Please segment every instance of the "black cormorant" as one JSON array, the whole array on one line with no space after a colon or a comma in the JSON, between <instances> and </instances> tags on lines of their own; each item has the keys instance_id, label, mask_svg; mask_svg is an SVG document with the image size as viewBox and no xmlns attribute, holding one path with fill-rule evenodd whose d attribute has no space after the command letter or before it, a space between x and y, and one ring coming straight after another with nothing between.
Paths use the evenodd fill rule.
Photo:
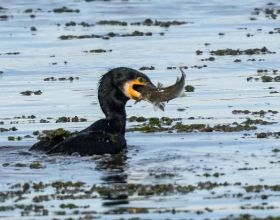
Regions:
<instances>
[{"instance_id":1,"label":"black cormorant","mask_svg":"<svg viewBox=\"0 0 280 220\"><path fill-rule=\"evenodd\" d=\"M139 71L124 67L120 67L111 70L102 76L98 90L98 99L102 110L106 117L97 121L85 129L70 137L65 139L61 136L56 136L50 139L42 140L33 145L30 150L44 151L48 154L53 154L57 153L70 155L76 152L81 156L97 154L114 154L119 152L126 147L125 133L126 125L126 116L125 105L129 99L140 100L141 98L141 93L137 91L137 87L143 87L156 88L147 76Z\"/></svg>"}]
</instances>

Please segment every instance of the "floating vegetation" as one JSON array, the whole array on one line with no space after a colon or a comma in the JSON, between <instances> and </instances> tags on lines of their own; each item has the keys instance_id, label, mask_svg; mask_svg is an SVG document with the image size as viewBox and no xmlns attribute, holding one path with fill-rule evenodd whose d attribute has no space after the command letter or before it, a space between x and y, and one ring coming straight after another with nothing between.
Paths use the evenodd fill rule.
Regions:
<instances>
[{"instance_id":1,"label":"floating vegetation","mask_svg":"<svg viewBox=\"0 0 280 220\"><path fill-rule=\"evenodd\" d=\"M205 173L201 176L207 177L205 178L211 177L220 178L218 177L223 176L226 174L224 173L220 173L216 172L212 174L209 173Z\"/></svg>"},{"instance_id":2,"label":"floating vegetation","mask_svg":"<svg viewBox=\"0 0 280 220\"><path fill-rule=\"evenodd\" d=\"M269 50L265 47L261 47L263 48L258 48L242 50L238 49L228 49L230 48L224 49L214 50L210 51L211 56L212 55L219 56L225 56L229 55L233 56L240 55L251 55L268 54L274 54L277 52L273 52Z\"/></svg>"},{"instance_id":3,"label":"floating vegetation","mask_svg":"<svg viewBox=\"0 0 280 220\"><path fill-rule=\"evenodd\" d=\"M211 57L207 58L201 59L201 61L211 61L211 62L215 61L215 57Z\"/></svg>"},{"instance_id":4,"label":"floating vegetation","mask_svg":"<svg viewBox=\"0 0 280 220\"><path fill-rule=\"evenodd\" d=\"M271 70L272 71L265 69L258 69L257 72L259 76L257 77L247 77L247 81L261 81L266 83L269 82L280 82L280 78L279 71L275 69ZM269 74L271 75L268 75Z\"/></svg>"},{"instance_id":5,"label":"floating vegetation","mask_svg":"<svg viewBox=\"0 0 280 220\"><path fill-rule=\"evenodd\" d=\"M280 32L280 28L274 28L273 30L268 32L268 34L279 34Z\"/></svg>"},{"instance_id":6,"label":"floating vegetation","mask_svg":"<svg viewBox=\"0 0 280 220\"><path fill-rule=\"evenodd\" d=\"M67 40L80 39L97 38L105 39L107 40L114 37L127 37L144 36L151 36L153 35L152 32L142 32L137 30L131 33L123 34L116 33L114 32L110 32L104 35L98 35L94 34L88 35L62 35L58 38L61 40Z\"/></svg>"},{"instance_id":7,"label":"floating vegetation","mask_svg":"<svg viewBox=\"0 0 280 220\"><path fill-rule=\"evenodd\" d=\"M31 8L27 8L29 9L24 10L24 13L32 13L33 11L33 9Z\"/></svg>"},{"instance_id":8,"label":"floating vegetation","mask_svg":"<svg viewBox=\"0 0 280 220\"><path fill-rule=\"evenodd\" d=\"M187 24L191 22L179 21L174 20L172 21L165 21L153 20L149 18L148 18L141 22L134 22L130 23L131 26L156 26L163 27L167 28L171 26L177 26ZM124 26L128 26L129 24L129 23L124 21L112 20L102 20L95 23L98 25L107 25Z\"/></svg>"},{"instance_id":9,"label":"floating vegetation","mask_svg":"<svg viewBox=\"0 0 280 220\"><path fill-rule=\"evenodd\" d=\"M205 124L183 124L181 119L174 119L165 117L159 118L146 118L140 117L140 121L138 117L131 117L127 120L131 122L137 121L144 122L131 128L127 129L127 131L154 132L175 132L179 133L184 132L215 132L213 131L220 132L236 132L253 130L257 129L256 125L268 125L276 123L274 122L270 122L259 119L252 119L248 118L244 121L240 123L235 122L230 124L219 124L212 126Z\"/></svg>"},{"instance_id":10,"label":"floating vegetation","mask_svg":"<svg viewBox=\"0 0 280 220\"><path fill-rule=\"evenodd\" d=\"M16 127L6 128L1 128L0 126L0 133L3 132L13 131L17 131L18 129Z\"/></svg>"},{"instance_id":11,"label":"floating vegetation","mask_svg":"<svg viewBox=\"0 0 280 220\"><path fill-rule=\"evenodd\" d=\"M43 130L42 133L37 134L38 136L38 140L50 140L54 138L55 137L60 137L64 139L69 137L73 135L74 133L69 132L71 131L65 130L63 128L59 128L55 130Z\"/></svg>"},{"instance_id":12,"label":"floating vegetation","mask_svg":"<svg viewBox=\"0 0 280 220\"><path fill-rule=\"evenodd\" d=\"M262 110L258 111L242 110L234 110L233 109L232 114L242 114L249 115L247 114L253 115L262 116L262 117L266 115L267 114L271 114L273 115L278 114L278 111L272 110L266 110L268 111Z\"/></svg>"},{"instance_id":13,"label":"floating vegetation","mask_svg":"<svg viewBox=\"0 0 280 220\"><path fill-rule=\"evenodd\" d=\"M98 49L92 49L94 50L90 50L82 51L85 53L101 53L112 52L112 50Z\"/></svg>"},{"instance_id":14,"label":"floating vegetation","mask_svg":"<svg viewBox=\"0 0 280 220\"><path fill-rule=\"evenodd\" d=\"M69 76L71 77L59 77L61 78L50 77L44 78L44 81L70 81L71 82L75 80L79 80L81 78L79 77L75 77Z\"/></svg>"},{"instance_id":15,"label":"floating vegetation","mask_svg":"<svg viewBox=\"0 0 280 220\"><path fill-rule=\"evenodd\" d=\"M56 123L60 123L73 122L85 122L88 120L84 118L79 118L78 116L70 117L62 116L64 117L59 117L56 121Z\"/></svg>"},{"instance_id":16,"label":"floating vegetation","mask_svg":"<svg viewBox=\"0 0 280 220\"><path fill-rule=\"evenodd\" d=\"M79 22L79 23L72 21L65 23L65 25L66 27L75 26L90 27L94 26L94 24L92 24L85 22Z\"/></svg>"},{"instance_id":17,"label":"floating vegetation","mask_svg":"<svg viewBox=\"0 0 280 220\"><path fill-rule=\"evenodd\" d=\"M30 26L30 31L34 31L33 32L37 31L37 28L33 26L31 28Z\"/></svg>"},{"instance_id":18,"label":"floating vegetation","mask_svg":"<svg viewBox=\"0 0 280 220\"><path fill-rule=\"evenodd\" d=\"M72 9L65 6L62 7L53 9L53 12L56 13L78 13L81 11L78 9Z\"/></svg>"},{"instance_id":19,"label":"floating vegetation","mask_svg":"<svg viewBox=\"0 0 280 220\"><path fill-rule=\"evenodd\" d=\"M23 136L8 136L8 141L21 141L23 139L27 139L34 138L30 135L24 135L26 136L21 137Z\"/></svg>"},{"instance_id":20,"label":"floating vegetation","mask_svg":"<svg viewBox=\"0 0 280 220\"><path fill-rule=\"evenodd\" d=\"M261 133L256 133L256 137L261 139L266 138L271 138L269 137L278 138L276 139L280 138L280 132L259 132Z\"/></svg>"},{"instance_id":21,"label":"floating vegetation","mask_svg":"<svg viewBox=\"0 0 280 220\"><path fill-rule=\"evenodd\" d=\"M22 137L18 136L17 137L15 136L8 136L8 141L18 141L22 140Z\"/></svg>"},{"instance_id":22,"label":"floating vegetation","mask_svg":"<svg viewBox=\"0 0 280 220\"><path fill-rule=\"evenodd\" d=\"M245 192L252 192L259 193L266 190L276 191L280 191L280 185L249 185L251 186L246 186L242 187L247 191Z\"/></svg>"},{"instance_id":23,"label":"floating vegetation","mask_svg":"<svg viewBox=\"0 0 280 220\"><path fill-rule=\"evenodd\" d=\"M42 91L41 90L29 91L31 90L27 90L20 93L20 94L24 96L31 96L32 94L37 95L41 95L42 93Z\"/></svg>"},{"instance_id":24,"label":"floating vegetation","mask_svg":"<svg viewBox=\"0 0 280 220\"><path fill-rule=\"evenodd\" d=\"M196 50L196 55L202 55L203 53L203 51L201 50Z\"/></svg>"},{"instance_id":25,"label":"floating vegetation","mask_svg":"<svg viewBox=\"0 0 280 220\"><path fill-rule=\"evenodd\" d=\"M271 151L274 153L279 153L280 151L280 149L276 148L275 148Z\"/></svg>"},{"instance_id":26,"label":"floating vegetation","mask_svg":"<svg viewBox=\"0 0 280 220\"><path fill-rule=\"evenodd\" d=\"M126 26L129 24L126 22L115 20L102 20L100 21L99 21L95 24L100 25L111 25L122 26Z\"/></svg>"},{"instance_id":27,"label":"floating vegetation","mask_svg":"<svg viewBox=\"0 0 280 220\"><path fill-rule=\"evenodd\" d=\"M4 15L0 15L0 21L7 21L9 17L10 16Z\"/></svg>"},{"instance_id":28,"label":"floating vegetation","mask_svg":"<svg viewBox=\"0 0 280 220\"><path fill-rule=\"evenodd\" d=\"M151 70L155 70L155 67L153 66L148 67L150 66L144 66L139 68L140 71Z\"/></svg>"},{"instance_id":29,"label":"floating vegetation","mask_svg":"<svg viewBox=\"0 0 280 220\"><path fill-rule=\"evenodd\" d=\"M174 195L185 195L201 191L211 191L214 196L213 190L218 189L227 189L228 187L239 186L247 193L262 193L260 197L264 201L270 196L263 193L269 191L280 192L280 185L241 185L241 183L216 182L206 181L191 185L169 184L135 184L131 183L111 185L88 185L83 182L61 181L55 181L50 183L36 182L32 182L18 183L11 185L9 189L1 192L0 197L1 202L7 202L14 199L16 202L11 205L0 206L0 212L22 210L22 215L27 216L36 214L41 216L56 215L69 215L68 211L73 210L72 213L76 215L84 213L99 214L123 214L148 213L156 211L150 208L136 207L124 207L112 209L103 212L91 211L91 205L83 205L74 201L77 200L104 199L103 206L108 206L116 204L128 204L129 196L136 196L148 198L154 196L159 196L164 197ZM248 204L241 207L241 209L271 209L275 207L264 204L251 206ZM71 202L57 203L49 210L45 202L52 200L60 201L63 200L72 200ZM234 198L246 199L245 194L239 193L237 194L225 194L226 197L230 196ZM181 210L170 209L163 212L164 213L188 212L191 210ZM23 203L31 197L33 204L28 205ZM214 212L211 208L206 207L205 212ZM195 210L195 214L201 214L202 210ZM163 209L155 210L162 213ZM231 217L225 219L240 219ZM221 174L214 174L215 178ZM240 218L243 220L251 218ZM275 219L271 217L268 220ZM22 201L20 204L17 201Z\"/></svg>"},{"instance_id":30,"label":"floating vegetation","mask_svg":"<svg viewBox=\"0 0 280 220\"><path fill-rule=\"evenodd\" d=\"M275 19L273 20L277 19L280 13L280 9L277 7L275 7L273 3L269 3L268 2L267 7L261 8L254 8L254 10L251 14L255 16L259 16L261 15L265 17L271 19Z\"/></svg>"},{"instance_id":31,"label":"floating vegetation","mask_svg":"<svg viewBox=\"0 0 280 220\"><path fill-rule=\"evenodd\" d=\"M174 20L172 21L165 21L153 20L149 18L147 19L146 19L142 22L135 22L130 24L132 25L136 25L140 26L138 25L151 26L156 26L163 27L167 28L171 26L175 26L182 25L190 23L191 22L179 21Z\"/></svg>"},{"instance_id":32,"label":"floating vegetation","mask_svg":"<svg viewBox=\"0 0 280 220\"><path fill-rule=\"evenodd\" d=\"M0 55L18 55L22 53L19 52L9 52L1 54Z\"/></svg>"},{"instance_id":33,"label":"floating vegetation","mask_svg":"<svg viewBox=\"0 0 280 220\"><path fill-rule=\"evenodd\" d=\"M45 183L41 182L35 183L20 183L12 185L10 189L19 189L18 194L30 194L32 189L36 192L42 192L48 188L52 188L55 193L50 195L38 195L33 197L33 201L37 203L44 201L47 201L51 198L61 200L64 193L64 197L68 196L69 199L73 199L80 194L82 200L83 199L95 198L94 194L98 194L99 197L108 199L112 198L121 192L126 192L130 196L134 195L143 196L148 196L157 195L166 196L172 194L186 194L194 192L196 190L212 190L219 187L227 187L233 185L226 182L218 183L209 181L203 182L199 182L195 185L164 184L132 184L134 183L115 185L97 185L87 186L84 182L60 181L55 181L51 183ZM5 200L12 198L19 195L14 194L15 191L8 191L4 194L8 196L3 198ZM76 206L72 204L60 204L61 208L65 209L66 208L72 209ZM40 166L38 162L37 161L35 167ZM28 167L25 163L22 167Z\"/></svg>"},{"instance_id":34,"label":"floating vegetation","mask_svg":"<svg viewBox=\"0 0 280 220\"><path fill-rule=\"evenodd\" d=\"M194 92L195 91L195 87L191 85L186 85L185 88L185 92Z\"/></svg>"},{"instance_id":35,"label":"floating vegetation","mask_svg":"<svg viewBox=\"0 0 280 220\"><path fill-rule=\"evenodd\" d=\"M30 169L41 169L46 168L39 162L34 162L29 165Z\"/></svg>"}]
</instances>

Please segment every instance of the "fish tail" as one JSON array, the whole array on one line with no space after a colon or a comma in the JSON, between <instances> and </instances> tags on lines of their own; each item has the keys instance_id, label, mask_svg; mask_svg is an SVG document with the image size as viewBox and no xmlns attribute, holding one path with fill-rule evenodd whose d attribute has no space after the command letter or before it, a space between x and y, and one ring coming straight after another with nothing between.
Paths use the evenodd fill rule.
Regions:
<instances>
[{"instance_id":1,"label":"fish tail","mask_svg":"<svg viewBox=\"0 0 280 220\"><path fill-rule=\"evenodd\" d=\"M183 67L179 67L180 72L181 70L182 75L184 78L185 80L186 75L183 69L185 69Z\"/></svg>"},{"instance_id":2,"label":"fish tail","mask_svg":"<svg viewBox=\"0 0 280 220\"><path fill-rule=\"evenodd\" d=\"M163 102L153 102L154 109L156 112L158 108L159 109L162 111L164 111L165 105L165 103Z\"/></svg>"}]
</instances>

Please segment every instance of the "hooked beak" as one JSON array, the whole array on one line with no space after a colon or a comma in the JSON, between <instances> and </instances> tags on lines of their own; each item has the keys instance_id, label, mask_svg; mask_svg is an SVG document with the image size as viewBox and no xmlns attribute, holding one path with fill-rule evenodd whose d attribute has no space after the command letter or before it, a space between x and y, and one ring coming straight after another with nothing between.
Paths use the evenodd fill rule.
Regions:
<instances>
[{"instance_id":1,"label":"hooked beak","mask_svg":"<svg viewBox=\"0 0 280 220\"><path fill-rule=\"evenodd\" d=\"M141 88L142 88L146 87L155 89L156 87L150 82L146 82L148 81L142 82L142 81L138 79L133 79L135 80L131 80L125 83L124 88L124 93L128 98L133 99L137 101L140 101L142 99ZM139 90L141 91L138 91Z\"/></svg>"}]
</instances>

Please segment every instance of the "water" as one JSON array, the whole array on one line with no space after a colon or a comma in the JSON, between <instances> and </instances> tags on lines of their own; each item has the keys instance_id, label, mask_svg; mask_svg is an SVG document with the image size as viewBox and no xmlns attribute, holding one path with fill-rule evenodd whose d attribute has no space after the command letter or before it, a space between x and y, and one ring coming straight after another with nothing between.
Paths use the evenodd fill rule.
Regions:
<instances>
[{"instance_id":1,"label":"water","mask_svg":"<svg viewBox=\"0 0 280 220\"><path fill-rule=\"evenodd\" d=\"M231 123L244 121L248 115L232 114L232 110L239 109L257 111L279 110L279 93L269 93L280 89L279 82L264 83L260 81L247 82L247 77L258 77L257 69L266 69L270 70L279 68L279 34L267 34L279 25L279 18L273 19L266 18L264 14L252 15L253 9L271 7L279 9L279 4L267 7L267 1L254 0L246 1L222 1L216 0L206 1L140 1L136 0L124 1L53 1L15 0L0 3L6 10L1 10L0 15L8 15L8 19L0 21L0 72L0 120L4 123L1 128L10 128L14 126L19 130L0 133L0 185L3 192L10 190L11 185L18 183L36 183L41 181L47 184L56 181L84 181L86 190L94 184L110 186L121 184L161 184L196 185L200 182L229 183L229 186L220 186L210 190L197 189L193 192L186 194L176 193L146 196L129 195L124 204L105 206L102 197L61 201L57 198L37 203L49 211L47 216L32 212L23 217L19 207L12 211L0 211L0 219L41 219L74 217L99 217L103 219L127 219L135 217L146 219L202 219L206 218L217 219L228 216L248 213L257 217L280 216L279 191L266 190L259 193L247 193L243 188L247 185L279 185L279 153L272 150L279 149L279 141L273 138L265 139L256 139L255 132L279 131L279 114L267 114L261 119L278 123L271 125L259 125L256 131L229 132L159 133L151 133L127 132L126 137L129 146L126 152L116 156L91 157L59 156L52 157L28 152L28 148L37 141L32 132L62 127L73 131L82 129L104 116L98 106L97 89L99 77L113 67L124 66L137 69L143 66L154 66L155 70L142 71L155 83L160 82L166 85L173 84L181 72L177 69L166 69L170 66L188 66L186 83L195 86L195 92L169 102L164 112L154 110L149 103L142 102L135 104L131 101L127 104L127 117L133 116L182 118L184 123L193 124L203 123L211 125ZM148 18L164 21L176 20L190 22L184 25L174 26L167 28L156 26L107 26L95 25L99 20L120 20L130 23L143 21ZM200 61L211 56L209 51L226 48L237 49L261 48L264 46L277 53L264 55L216 56L214 61ZM108 40L96 39L60 40L58 36L65 35L105 34L109 32L122 33L131 33L136 30L147 32L153 32L153 36L125 37L115 37ZM25 199L18 201L12 198L0 203L0 207L21 204L35 204L31 199L39 193L32 190ZM76 208L81 212L75 215L70 209L61 216L57 212L61 203L74 203L79 206L90 205L86 208ZM62 116L87 118L88 122L70 123L55 123L56 119ZM81 13L53 13L52 10L63 6L73 9L79 9ZM71 77L79 77L78 81L43 81L48 77ZM65 22L87 22L94 25L90 27L65 27ZM42 95L23 96L19 93L28 90L42 90ZM8 137L30 135L34 138L24 138L20 141L9 141ZM94 49L113 50L106 53L86 53L82 51ZM43 169L30 169L29 165L37 161L43 165ZM49 185L42 194L52 194L53 188ZM119 208L127 209L121 214L112 214ZM80 213L84 210L97 212L92 214ZM10 52L19 52L19 55L5 55ZM26 116L35 115L35 119L21 118ZM40 119L47 119L50 123L40 123ZM249 115L252 119L258 119L258 115ZM32 7L33 13L23 12ZM203 51L203 55L196 55L197 50ZM36 27L37 31L30 31L30 27ZM132 127L134 123L128 123L127 127ZM236 193L241 193L242 197L236 197ZM31 18L29 14L34 14L36 18ZM218 178L212 175L219 172ZM256 206L266 207L258 210ZM194 68L199 66L208 65L202 68ZM24 164L23 168L15 164ZM247 60L255 58L255 62ZM241 62L233 61L241 58ZM177 111L183 107L185 111ZM268 195L266 199L260 195ZM253 16L257 20L250 20Z\"/></svg>"}]
</instances>

